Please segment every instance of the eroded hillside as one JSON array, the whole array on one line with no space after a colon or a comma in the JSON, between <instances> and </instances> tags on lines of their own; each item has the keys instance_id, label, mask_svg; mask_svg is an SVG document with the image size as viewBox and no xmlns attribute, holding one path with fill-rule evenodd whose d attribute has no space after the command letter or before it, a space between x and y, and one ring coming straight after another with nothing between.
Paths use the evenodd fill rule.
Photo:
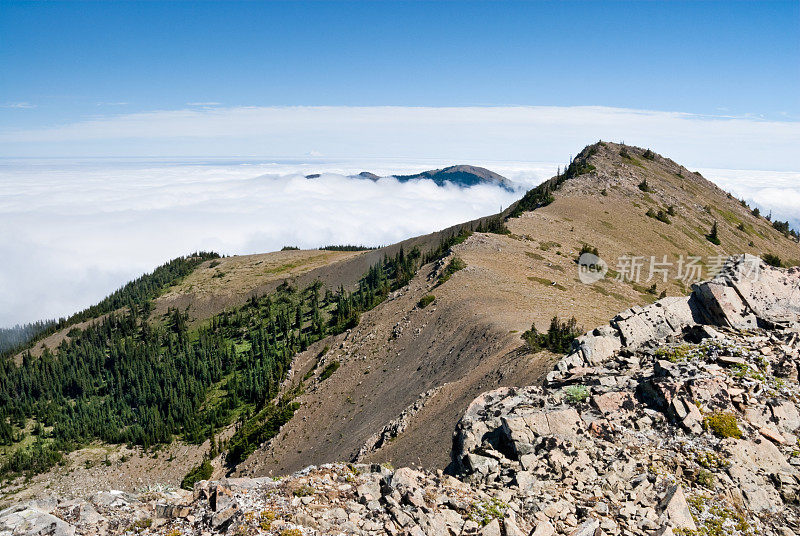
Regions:
<instances>
[{"instance_id":1,"label":"eroded hillside","mask_svg":"<svg viewBox=\"0 0 800 536\"><path fill-rule=\"evenodd\" d=\"M341 463L313 466L284 477L229 478L197 481L191 490L152 489L134 494L116 490L95 492L81 499L54 496L16 504L0 512L0 531L16 534L94 535L105 534L259 534L286 535L349 534L521 536L663 535L790 536L797 533L800 453L796 447L800 418L798 410L798 349L800 345L800 269L780 270L754 257L743 255L729 258L718 277L696 285L689 296L663 298L648 306L631 308L579 338L569 354L557 362L543 386L505 387L483 393L468 405L456 428L447 473L376 464Z\"/></svg>"},{"instance_id":2,"label":"eroded hillside","mask_svg":"<svg viewBox=\"0 0 800 536\"><path fill-rule=\"evenodd\" d=\"M502 386L525 385L537 382L554 357L546 352L531 355L523 350L520 334L533 324L545 331L552 317L575 317L581 326L595 326L625 307L653 302L662 292L674 296L687 294L691 280L677 278L679 258L699 257L702 279L729 254L771 252L786 260L800 259L799 246L710 182L667 159L641 149L608 143L590 146L575 159L583 173L565 181L550 204L506 221L510 234L476 233L452 250L467 265L438 287L439 276L450 259L423 268L409 285L377 309L364 315L360 324L350 332L314 346L297 358L291 385L306 384L299 411L276 439L239 468L237 474L282 474L315 463L353 459L379 461L433 468L447 465L446 445L462 409L480 392ZM611 268L605 279L591 285L579 282L576 260L583 245L595 247ZM301 380L327 345L331 349L322 357L318 370L335 361L342 366L326 381ZM616 264L626 256L643 258L640 281L616 280L623 268ZM672 262L665 284L659 272L648 282L650 257ZM667 211L672 206L669 224L647 215L648 209ZM715 246L706 237L716 220L721 244ZM435 301L423 309L418 303L425 295L434 295ZM646 180L648 192L639 187ZM376 442L375 433L386 437Z\"/></svg>"}]
</instances>

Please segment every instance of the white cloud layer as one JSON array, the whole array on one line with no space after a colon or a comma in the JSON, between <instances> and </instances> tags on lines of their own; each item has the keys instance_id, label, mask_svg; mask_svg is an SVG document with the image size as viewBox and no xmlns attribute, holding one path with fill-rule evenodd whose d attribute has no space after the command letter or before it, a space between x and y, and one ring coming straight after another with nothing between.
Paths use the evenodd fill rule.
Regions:
<instances>
[{"instance_id":1,"label":"white cloud layer","mask_svg":"<svg viewBox=\"0 0 800 536\"><path fill-rule=\"evenodd\" d=\"M281 164L140 162L76 162L54 160L0 162L0 286L0 326L69 314L95 302L129 280L173 257L202 249L237 254L268 252L290 244L310 249L329 244L354 243L369 245L386 244L495 212L507 206L519 196L497 187L481 186L465 190L454 187L439 188L429 181L401 183L390 177L375 182L345 177L366 169L382 174L417 172L444 164L440 162L406 163L366 161L358 165L322 162ZM523 184L531 185L552 174L557 164L481 163ZM307 180L304 175L323 172L319 179Z\"/></svg>"},{"instance_id":2,"label":"white cloud layer","mask_svg":"<svg viewBox=\"0 0 800 536\"><path fill-rule=\"evenodd\" d=\"M264 162L141 160L0 160L0 316L0 326L69 314L93 303L131 279L176 256L202 249L235 255L273 251L285 245L313 248L328 244L357 243L367 245L387 244L501 210L521 195L485 185L469 189L439 188L429 181L402 183L388 177L377 182L346 177L367 169L380 175L413 173L454 163L440 160L363 159L358 162L309 158L302 162ZM800 228L800 173L706 169L699 171L725 188ZM486 167L515 181L522 189L527 188L554 174L558 163L472 160L466 162ZM305 174L323 173L319 179L307 180Z\"/></svg>"},{"instance_id":3,"label":"white cloud layer","mask_svg":"<svg viewBox=\"0 0 800 536\"><path fill-rule=\"evenodd\" d=\"M389 157L438 158L450 161L501 160L532 160L563 161L587 144L602 139L647 146L689 166L741 169L800 170L800 122L763 121L748 117L704 116L684 113L636 110L593 106L575 107L524 106L508 107L215 107L210 103L192 103L211 106L168 111L158 111L99 117L71 124L36 129L0 131L0 156L175 156L239 156L243 155L296 157L318 153L334 158Z\"/></svg>"},{"instance_id":4,"label":"white cloud layer","mask_svg":"<svg viewBox=\"0 0 800 536\"><path fill-rule=\"evenodd\" d=\"M206 101L181 110L103 116L67 125L29 129L0 129L0 167L0 326L70 313L93 303L128 280L173 257L202 248L233 254L271 251L288 244L311 248L330 243L385 244L494 212L519 196L497 188L441 189L429 183L400 184L393 180L355 181L343 176L366 170L383 175L415 172L458 163L483 165L527 187L553 174L558 163L562 165L585 145L603 139L646 146L702 173L734 193L800 228L800 123L597 107L221 107ZM230 158L256 156L261 163L236 162ZM324 172L322 178L308 182L303 175ZM115 159L75 160L78 156L111 157ZM118 158L146 155L148 160ZM184 162L176 162L173 155L185 155ZM226 158L209 162L210 155Z\"/></svg>"},{"instance_id":5,"label":"white cloud layer","mask_svg":"<svg viewBox=\"0 0 800 536\"><path fill-rule=\"evenodd\" d=\"M722 188L730 192L740 199L744 199L753 207L758 207L765 216L772 212L773 220L789 221L794 229L800 230L800 172L778 172L751 170L713 169L702 169L698 170Z\"/></svg>"}]
</instances>

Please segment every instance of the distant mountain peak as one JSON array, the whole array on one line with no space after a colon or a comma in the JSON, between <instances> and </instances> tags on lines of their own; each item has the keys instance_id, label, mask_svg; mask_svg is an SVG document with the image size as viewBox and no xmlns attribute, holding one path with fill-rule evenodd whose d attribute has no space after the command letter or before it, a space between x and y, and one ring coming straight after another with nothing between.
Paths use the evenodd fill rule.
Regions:
<instances>
[{"instance_id":1,"label":"distant mountain peak","mask_svg":"<svg viewBox=\"0 0 800 536\"><path fill-rule=\"evenodd\" d=\"M448 167L420 172L415 174L403 175L391 175L402 183L414 180L431 180L438 186L450 184L465 188L483 184L498 186L510 191L515 191L513 182L499 174L485 168L469 165L454 165ZM381 176L368 171L363 171L355 175L350 175L351 178L375 181L380 180ZM316 179L322 176L318 173L306 175L306 179Z\"/></svg>"},{"instance_id":2,"label":"distant mountain peak","mask_svg":"<svg viewBox=\"0 0 800 536\"><path fill-rule=\"evenodd\" d=\"M508 190L514 190L513 182L498 174L482 167L467 165L456 165L438 169L407 175L393 175L399 182L407 182L413 180L433 180L439 187L449 183L461 187L470 187L482 184L486 184L503 187ZM380 176L370 172L363 171L354 177L376 181Z\"/></svg>"}]
</instances>

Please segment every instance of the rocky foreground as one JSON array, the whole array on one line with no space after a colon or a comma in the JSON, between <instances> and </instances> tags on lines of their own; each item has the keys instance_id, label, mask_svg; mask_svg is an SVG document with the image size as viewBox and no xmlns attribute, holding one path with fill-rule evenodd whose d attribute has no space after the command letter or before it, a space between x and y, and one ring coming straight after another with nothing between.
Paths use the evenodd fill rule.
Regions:
<instances>
[{"instance_id":1,"label":"rocky foreground","mask_svg":"<svg viewBox=\"0 0 800 536\"><path fill-rule=\"evenodd\" d=\"M714 280L697 285L690 297L662 299L650 306L632 309L575 341L575 351L560 361L543 386L500 389L483 394L468 407L455 432L448 475L375 465L337 464L311 468L284 478L250 478L198 483L193 491L152 490L136 495L106 490L88 498L45 498L0 511L0 535L147 534L272 534L286 536L321 534L505 535L570 536L695 534L711 536L760 534L789 536L800 533L800 400L797 365L800 361L800 269L771 269L750 256L733 259Z\"/></svg>"}]
</instances>

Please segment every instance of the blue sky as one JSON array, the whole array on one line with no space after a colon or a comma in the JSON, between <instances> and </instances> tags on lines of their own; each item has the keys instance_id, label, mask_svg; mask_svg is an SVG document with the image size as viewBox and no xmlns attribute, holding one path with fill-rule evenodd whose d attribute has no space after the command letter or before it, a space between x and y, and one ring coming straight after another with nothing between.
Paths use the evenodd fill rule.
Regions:
<instances>
[{"instance_id":1,"label":"blue sky","mask_svg":"<svg viewBox=\"0 0 800 536\"><path fill-rule=\"evenodd\" d=\"M507 105L568 106L589 105L787 120L800 119L800 2L477 2L171 2L52 2L22 3L1 1L0 10L0 128L34 128L69 123L99 116L184 108L192 103L215 103L225 106L344 105L458 106Z\"/></svg>"}]
</instances>

